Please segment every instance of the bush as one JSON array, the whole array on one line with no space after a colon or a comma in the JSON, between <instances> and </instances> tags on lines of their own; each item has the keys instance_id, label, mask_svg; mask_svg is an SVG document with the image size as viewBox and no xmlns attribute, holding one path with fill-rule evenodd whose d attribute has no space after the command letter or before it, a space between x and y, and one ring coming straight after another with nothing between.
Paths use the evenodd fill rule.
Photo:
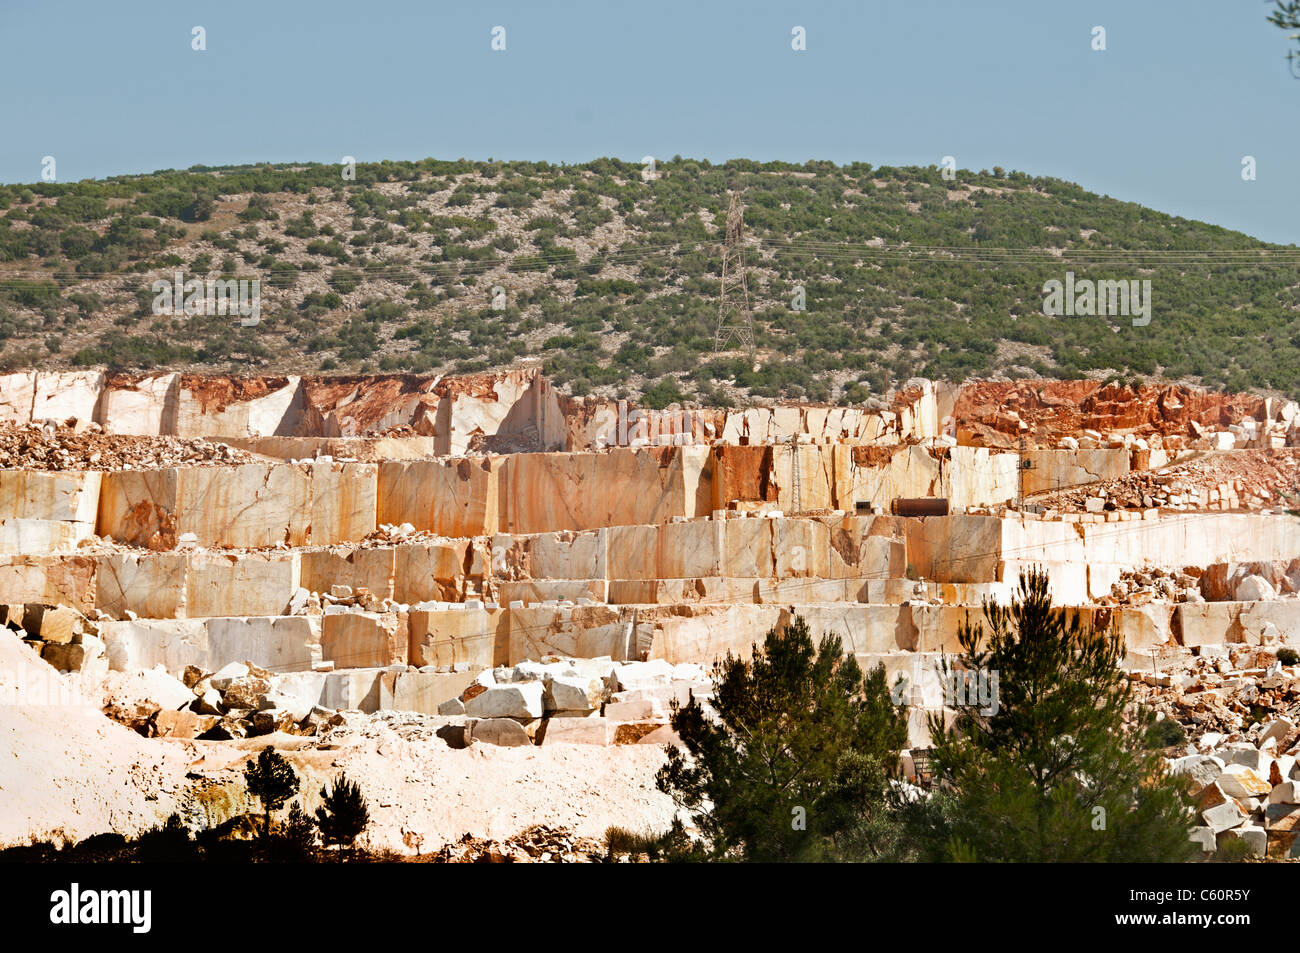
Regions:
<instances>
[{"instance_id":1,"label":"bush","mask_svg":"<svg viewBox=\"0 0 1300 953\"><path fill-rule=\"evenodd\" d=\"M188 829L177 814L172 813L163 825L141 834L134 844L135 859L146 862L177 862L197 859L197 853Z\"/></svg>"},{"instance_id":2,"label":"bush","mask_svg":"<svg viewBox=\"0 0 1300 953\"><path fill-rule=\"evenodd\" d=\"M642 857L650 861L665 860L671 862L678 862L704 859L704 854L699 845L690 839L680 818L675 818L667 832L658 833L648 830L639 832L616 826L609 827L604 836L607 859L612 860L618 856Z\"/></svg>"},{"instance_id":3,"label":"bush","mask_svg":"<svg viewBox=\"0 0 1300 953\"><path fill-rule=\"evenodd\" d=\"M348 269L337 269L330 274L329 283L334 290L342 294L350 293L358 287L362 277L358 272Z\"/></svg>"},{"instance_id":4,"label":"bush","mask_svg":"<svg viewBox=\"0 0 1300 953\"><path fill-rule=\"evenodd\" d=\"M1300 662L1300 654L1295 649L1288 647L1282 647L1277 652L1277 659L1282 665L1293 666Z\"/></svg>"},{"instance_id":5,"label":"bush","mask_svg":"<svg viewBox=\"0 0 1300 953\"><path fill-rule=\"evenodd\" d=\"M1149 726L1146 736L1148 747L1155 749L1162 749L1184 745L1187 740L1187 733L1183 726L1173 718L1166 718L1155 721Z\"/></svg>"}]
</instances>

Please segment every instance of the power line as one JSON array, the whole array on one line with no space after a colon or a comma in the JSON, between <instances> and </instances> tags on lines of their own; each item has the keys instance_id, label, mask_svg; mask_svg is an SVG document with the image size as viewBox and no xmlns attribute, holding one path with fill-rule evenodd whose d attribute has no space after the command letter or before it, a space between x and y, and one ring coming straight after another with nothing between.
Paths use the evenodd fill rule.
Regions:
<instances>
[{"instance_id":1,"label":"power line","mask_svg":"<svg viewBox=\"0 0 1300 953\"><path fill-rule=\"evenodd\" d=\"M821 260L850 262L862 259L949 264L1062 264L1081 259L1101 265L1208 265L1300 265L1300 248L1197 250L1156 249L998 248L986 247L853 244L799 239L755 239L755 244L773 251L805 252ZM355 269L363 279L406 278L412 270L433 277L442 269L453 269L458 275L483 273L499 268L527 273L529 264L559 265L591 263L562 252L487 260L453 259L448 261L389 264L378 268L357 262L338 262L335 269ZM41 280L77 282L173 273L187 266L157 265L142 271L92 272L0 269L0 282ZM674 240L658 245L638 245L610 251L602 259L615 264L633 263L677 252L696 252L700 243ZM239 275L207 272L205 278L231 278ZM743 249L737 245L734 253L743 267ZM740 279L747 296L742 266ZM724 245L724 267L728 257Z\"/></svg>"}]
</instances>

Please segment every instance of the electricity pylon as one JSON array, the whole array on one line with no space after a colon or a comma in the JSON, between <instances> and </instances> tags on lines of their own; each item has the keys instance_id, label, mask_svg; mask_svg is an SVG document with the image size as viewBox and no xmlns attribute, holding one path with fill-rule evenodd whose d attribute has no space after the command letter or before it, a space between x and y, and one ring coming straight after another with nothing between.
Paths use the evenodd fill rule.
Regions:
<instances>
[{"instance_id":1,"label":"electricity pylon","mask_svg":"<svg viewBox=\"0 0 1300 953\"><path fill-rule=\"evenodd\" d=\"M743 208L736 193L732 193L726 220L725 242L722 248L722 273L718 320L715 336L714 353L720 352L734 338L752 354L754 349L754 330L746 281L743 251ZM740 293L740 302L730 310L739 314L729 313L728 304L729 284L735 285L737 273L739 277Z\"/></svg>"}]
</instances>

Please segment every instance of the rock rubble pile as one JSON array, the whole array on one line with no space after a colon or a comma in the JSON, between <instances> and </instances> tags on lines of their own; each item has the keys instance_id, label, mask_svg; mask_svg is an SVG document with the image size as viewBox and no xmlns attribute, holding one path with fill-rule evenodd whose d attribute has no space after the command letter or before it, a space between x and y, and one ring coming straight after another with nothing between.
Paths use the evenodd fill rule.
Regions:
<instances>
[{"instance_id":1,"label":"rock rubble pile","mask_svg":"<svg viewBox=\"0 0 1300 953\"><path fill-rule=\"evenodd\" d=\"M165 436L133 436L105 434L99 424L72 418L62 421L48 420L40 424L17 424L0 422L0 469L17 468L28 470L101 470L151 469L177 466L228 465L252 462L256 459L250 454L221 443L198 438L181 438Z\"/></svg>"}]
</instances>

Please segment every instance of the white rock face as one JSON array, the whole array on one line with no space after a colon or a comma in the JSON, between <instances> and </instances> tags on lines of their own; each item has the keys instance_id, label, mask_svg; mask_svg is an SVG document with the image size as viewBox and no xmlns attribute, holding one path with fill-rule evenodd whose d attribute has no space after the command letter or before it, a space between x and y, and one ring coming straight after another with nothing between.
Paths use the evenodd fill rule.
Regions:
<instances>
[{"instance_id":1,"label":"white rock face","mask_svg":"<svg viewBox=\"0 0 1300 953\"><path fill-rule=\"evenodd\" d=\"M175 426L175 408L179 374L170 373L145 378L129 387L105 387L102 393L100 405L100 418L106 432L130 435L156 435L173 433Z\"/></svg>"},{"instance_id":2,"label":"white rock face","mask_svg":"<svg viewBox=\"0 0 1300 953\"><path fill-rule=\"evenodd\" d=\"M543 702L544 684L540 681L495 685L465 700L465 712L470 717L486 719L510 718L529 720L542 717L544 710Z\"/></svg>"},{"instance_id":3,"label":"white rock face","mask_svg":"<svg viewBox=\"0 0 1300 953\"><path fill-rule=\"evenodd\" d=\"M63 421L71 416L83 421L93 420L105 377L102 371L89 372L37 372L31 418L35 422L48 418Z\"/></svg>"}]
</instances>

